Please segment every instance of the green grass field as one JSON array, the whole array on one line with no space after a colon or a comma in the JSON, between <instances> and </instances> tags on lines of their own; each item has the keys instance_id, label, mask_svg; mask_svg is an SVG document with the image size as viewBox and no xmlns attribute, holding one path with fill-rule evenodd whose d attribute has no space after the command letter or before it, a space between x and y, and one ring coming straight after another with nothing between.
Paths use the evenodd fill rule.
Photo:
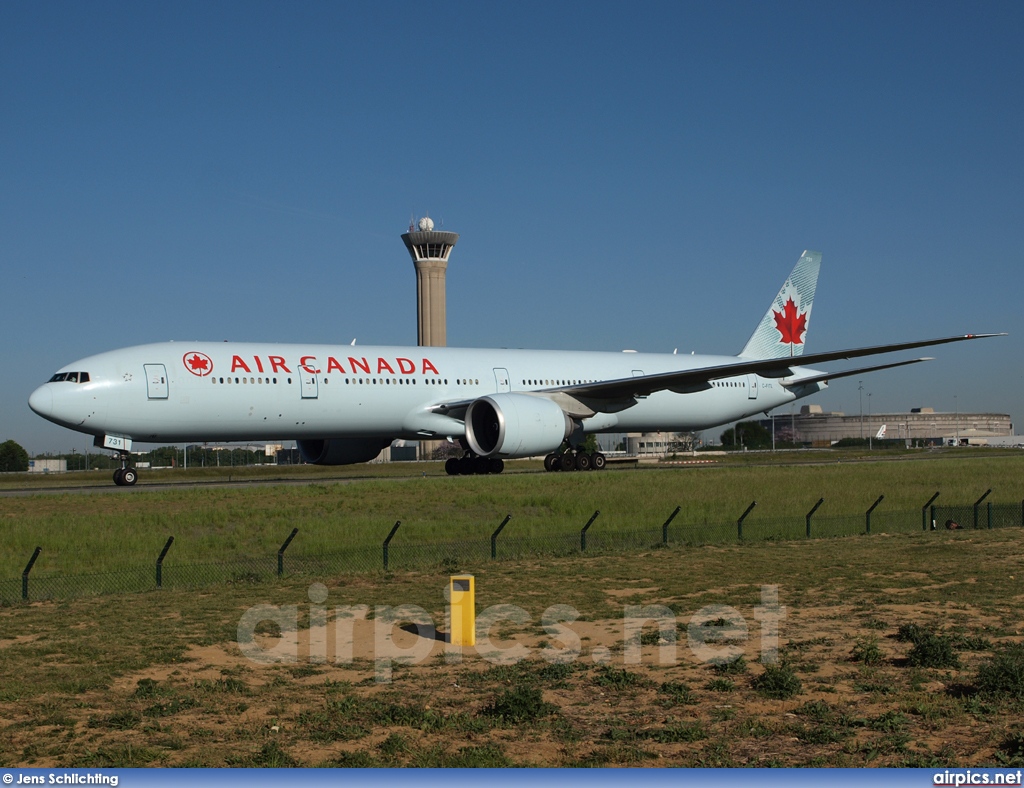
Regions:
<instances>
[{"instance_id":1,"label":"green grass field","mask_svg":"<svg viewBox=\"0 0 1024 788\"><path fill-rule=\"evenodd\" d=\"M312 555L353 547L378 547L396 520L404 523L393 544L486 540L507 513L514 516L502 537L576 534L595 510L602 512L594 532L658 527L677 506L681 506L675 525L734 522L753 499L759 504L748 520L752 527L761 519L791 517L798 523L820 497L826 499L816 516L862 514L882 493L886 496L877 513L918 510L938 490L940 504L971 504L991 487L993 502L1008 504L1024 500L1024 454L965 451L863 461L862 455L795 454L804 464L782 465L759 461L765 457L725 458L719 465L658 467L579 474L510 473L495 477L446 477L437 465L362 466L330 476L317 472L307 483L227 487L215 486L180 489L158 484L129 491L112 488L87 493L54 492L0 497L0 578L17 578L36 545L44 549L33 571L37 574L76 574L113 571L133 566L151 566L168 536L176 537L170 563L222 562L273 554L294 527L300 529L290 553ZM422 475L401 478L367 477L370 472L391 475L411 468Z\"/></svg>"}]
</instances>

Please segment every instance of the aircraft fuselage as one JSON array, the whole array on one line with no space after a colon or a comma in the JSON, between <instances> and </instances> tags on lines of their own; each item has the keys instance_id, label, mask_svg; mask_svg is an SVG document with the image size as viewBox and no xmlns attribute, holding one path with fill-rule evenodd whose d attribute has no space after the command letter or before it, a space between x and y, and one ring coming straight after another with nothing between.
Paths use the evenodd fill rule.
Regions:
<instances>
[{"instance_id":1,"label":"aircraft fuselage","mask_svg":"<svg viewBox=\"0 0 1024 788\"><path fill-rule=\"evenodd\" d=\"M144 442L217 441L254 441L389 436L393 439L464 436L465 422L436 411L438 403L468 400L502 392L534 394L591 382L619 379L735 363L735 357L723 356L537 350L258 344L254 343L169 342L134 347L95 355L67 365L31 396L30 405L37 413L60 425L95 436L118 435ZM696 431L750 416L793 401L797 395L771 378L747 374L713 381L706 389L684 393L659 391L633 401L616 413L597 413L582 422L584 432ZM87 373L88 382L55 379L74 373Z\"/></svg>"}]
</instances>

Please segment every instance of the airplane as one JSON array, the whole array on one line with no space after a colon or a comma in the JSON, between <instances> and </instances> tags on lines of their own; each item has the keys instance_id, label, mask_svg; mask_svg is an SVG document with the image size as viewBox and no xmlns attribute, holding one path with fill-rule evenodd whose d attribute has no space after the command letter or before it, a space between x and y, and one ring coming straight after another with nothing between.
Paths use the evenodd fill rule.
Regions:
<instances>
[{"instance_id":1,"label":"airplane","mask_svg":"<svg viewBox=\"0 0 1024 788\"><path fill-rule=\"evenodd\" d=\"M604 469L606 457L579 448L589 433L704 430L770 410L826 389L830 380L932 360L916 358L837 372L825 372L806 366L999 335L974 334L810 354L803 353L821 261L820 252L805 251L738 356L581 351L201 342L164 342L105 352L66 365L32 393L28 405L37 414L61 426L94 436L95 446L115 451L121 463L113 477L117 485L134 485L139 475L130 464L133 442L295 441L303 461L327 466L369 462L395 440L446 440L459 443L464 454L445 463L448 474L501 473L506 459L544 455L547 471Z\"/></svg>"}]
</instances>

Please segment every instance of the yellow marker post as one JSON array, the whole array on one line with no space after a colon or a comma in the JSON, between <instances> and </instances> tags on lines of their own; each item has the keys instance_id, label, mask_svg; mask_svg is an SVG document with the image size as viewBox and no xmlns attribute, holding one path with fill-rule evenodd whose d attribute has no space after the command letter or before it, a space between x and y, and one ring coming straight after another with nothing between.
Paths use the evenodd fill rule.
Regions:
<instances>
[{"instance_id":1,"label":"yellow marker post","mask_svg":"<svg viewBox=\"0 0 1024 788\"><path fill-rule=\"evenodd\" d=\"M449 591L451 628L450 639L451 644L461 646L475 646L475 587L474 576L470 575L450 576L450 586Z\"/></svg>"}]
</instances>

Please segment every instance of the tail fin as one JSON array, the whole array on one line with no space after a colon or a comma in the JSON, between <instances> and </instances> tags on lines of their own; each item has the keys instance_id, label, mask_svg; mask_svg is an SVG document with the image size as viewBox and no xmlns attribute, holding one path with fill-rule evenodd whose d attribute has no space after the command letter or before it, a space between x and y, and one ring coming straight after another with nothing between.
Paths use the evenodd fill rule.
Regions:
<instances>
[{"instance_id":1,"label":"tail fin","mask_svg":"<svg viewBox=\"0 0 1024 788\"><path fill-rule=\"evenodd\" d=\"M821 252L805 251L790 274L756 329L741 352L740 357L756 359L789 357L802 355L822 257Z\"/></svg>"}]
</instances>

